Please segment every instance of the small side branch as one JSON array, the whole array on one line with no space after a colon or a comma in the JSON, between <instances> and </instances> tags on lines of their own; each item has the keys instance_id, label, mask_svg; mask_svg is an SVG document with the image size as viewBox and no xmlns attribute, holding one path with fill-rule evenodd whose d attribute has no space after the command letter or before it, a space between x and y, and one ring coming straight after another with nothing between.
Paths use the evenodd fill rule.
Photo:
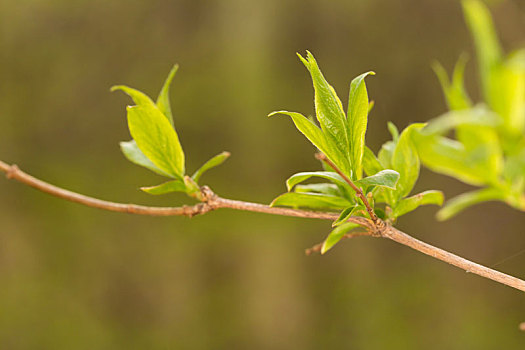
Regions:
<instances>
[{"instance_id":1,"label":"small side branch","mask_svg":"<svg viewBox=\"0 0 525 350\"><path fill-rule=\"evenodd\" d=\"M50 184L36 178L22 171L15 165L10 165L0 160L0 172L4 172L8 179L12 179L57 197L92 207L111 211L142 215L165 216L185 216L190 217L206 213L216 209L223 208L295 217L331 220L336 220L340 214L333 212L322 212L283 208L270 207L262 204L246 202L222 198L218 196L206 187L202 187L202 194L203 202L191 206L173 207L153 207L130 204L115 203L75 193ZM368 232L350 233L347 238L366 235L383 237L394 241L469 272L525 292L525 281L483 266L418 240L398 230L377 218L377 223L363 217L351 217L349 221L357 223L367 228ZM316 245L311 252L317 250Z\"/></svg>"},{"instance_id":2,"label":"small side branch","mask_svg":"<svg viewBox=\"0 0 525 350\"><path fill-rule=\"evenodd\" d=\"M368 213L373 222L377 225L380 221L367 199L362 190L354 184L354 182L345 175L327 156L322 153L317 153L316 158L324 162L337 172L351 187L356 193L357 197L362 201L365 206Z\"/></svg>"},{"instance_id":3,"label":"small side branch","mask_svg":"<svg viewBox=\"0 0 525 350\"><path fill-rule=\"evenodd\" d=\"M345 234L342 238L343 239L348 239L360 236L372 236L372 234L368 231L360 231L356 232L353 232ZM322 251L323 242L321 242L308 249L305 249L305 253L308 257L309 256L314 253L318 253Z\"/></svg>"}]
</instances>

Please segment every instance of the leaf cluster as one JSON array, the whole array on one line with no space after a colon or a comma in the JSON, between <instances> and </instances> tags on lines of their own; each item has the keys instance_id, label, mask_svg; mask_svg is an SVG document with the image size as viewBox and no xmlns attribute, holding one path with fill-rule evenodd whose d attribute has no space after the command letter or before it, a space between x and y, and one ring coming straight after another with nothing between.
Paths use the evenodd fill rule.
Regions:
<instances>
[{"instance_id":1,"label":"leaf cluster","mask_svg":"<svg viewBox=\"0 0 525 350\"><path fill-rule=\"evenodd\" d=\"M351 81L346 114L336 92L323 76L313 55L308 51L306 57L298 56L310 73L314 89L316 119L319 124L299 113L286 111L272 112L270 116L278 114L288 115L301 133L336 165L338 169L358 187L367 198L375 213L381 219L393 222L399 217L425 204L441 204L444 196L438 191L426 191L409 197L419 175L420 162L414 139L415 133L422 128L424 124L412 124L400 133L391 122L388 127L394 138L383 145L377 156L365 144L365 136L369 113L373 104L369 101L365 78L374 72L363 73ZM337 210L341 212L339 218L333 222L333 230L323 244L322 253L330 249L347 233L359 225L347 221L352 216L370 217L365 205L349 183L341 176L332 170L325 167L324 171L301 172L293 175L286 181L288 192L277 197L270 205L275 206L287 206L297 208L304 208ZM325 182L304 184L305 180L317 177Z\"/></svg>"},{"instance_id":2,"label":"leaf cluster","mask_svg":"<svg viewBox=\"0 0 525 350\"><path fill-rule=\"evenodd\" d=\"M458 61L450 80L443 66L436 63L434 69L440 81L450 111L431 121L421 131L416 138L417 147L423 164L432 170L455 178L468 184L481 187L481 189L462 194L448 201L438 213L438 218L444 220L477 203L490 200L502 201L515 208L525 211L525 49L518 50L507 55L503 54L489 11L480 0L462 0L466 22L474 39L483 99L483 103L473 104L464 86L464 74L467 56L462 55ZM446 136L453 131L454 138Z\"/></svg>"},{"instance_id":3,"label":"leaf cluster","mask_svg":"<svg viewBox=\"0 0 525 350\"><path fill-rule=\"evenodd\" d=\"M128 125L132 140L120 143L121 149L126 158L130 161L169 179L168 181L156 186L142 187L143 192L155 195L164 194L172 192L183 192L200 200L200 188L198 184L201 176L208 170L221 164L231 155L227 152L223 152L215 156L202 165L192 176L187 176L185 168L185 156L176 131L169 96L169 92L172 81L178 69L178 65L175 65L170 72L155 102L145 94L135 89L122 85L112 86L111 91L121 90L132 98L135 105L127 107L127 115Z\"/></svg>"}]
</instances>

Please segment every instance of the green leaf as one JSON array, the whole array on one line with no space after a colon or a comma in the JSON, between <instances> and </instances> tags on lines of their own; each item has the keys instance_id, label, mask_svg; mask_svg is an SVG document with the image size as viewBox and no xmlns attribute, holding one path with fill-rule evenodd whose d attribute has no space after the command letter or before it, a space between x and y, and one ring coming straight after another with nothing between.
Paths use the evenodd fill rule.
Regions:
<instances>
[{"instance_id":1,"label":"green leaf","mask_svg":"<svg viewBox=\"0 0 525 350\"><path fill-rule=\"evenodd\" d=\"M360 179L362 176L362 161L365 145L365 136L367 125L369 106L369 101L365 81L365 77L369 75L375 75L375 72L368 72L358 76L351 82L348 106L348 129L348 136L351 159L351 163L355 179Z\"/></svg>"},{"instance_id":2,"label":"green leaf","mask_svg":"<svg viewBox=\"0 0 525 350\"><path fill-rule=\"evenodd\" d=\"M369 102L368 110L368 114L370 114L370 113L373 109L375 105L375 103L373 100Z\"/></svg>"},{"instance_id":3,"label":"green leaf","mask_svg":"<svg viewBox=\"0 0 525 350\"><path fill-rule=\"evenodd\" d=\"M298 193L319 193L333 196L344 197L343 193L337 185L330 183L314 183L316 184L298 185L295 186L294 191Z\"/></svg>"},{"instance_id":4,"label":"green leaf","mask_svg":"<svg viewBox=\"0 0 525 350\"><path fill-rule=\"evenodd\" d=\"M485 184L494 181L495 174L499 171L499 166L495 169L492 167L487 167L487 148L484 144L480 144L477 150L469 151L459 142L445 137L433 135L425 136L421 136L416 137L417 149L423 163L433 171L454 177L468 184L477 185Z\"/></svg>"},{"instance_id":5,"label":"green leaf","mask_svg":"<svg viewBox=\"0 0 525 350\"><path fill-rule=\"evenodd\" d=\"M433 69L441 84L448 107L452 110L458 110L467 109L472 107L472 103L464 87L464 73L468 55L462 54L455 65L452 82L449 81L447 72L440 63L434 61Z\"/></svg>"},{"instance_id":6,"label":"green leaf","mask_svg":"<svg viewBox=\"0 0 525 350\"><path fill-rule=\"evenodd\" d=\"M411 191L419 175L420 162L416 148L413 141L413 133L421 128L425 125L421 123L416 123L408 126L401 134L398 141L392 156L392 168L400 174L396 192L398 198L402 198L408 195Z\"/></svg>"},{"instance_id":7,"label":"green leaf","mask_svg":"<svg viewBox=\"0 0 525 350\"><path fill-rule=\"evenodd\" d=\"M349 168L346 165L345 158L334 144L328 141L320 128L315 123L299 113L284 111L277 111L269 114L269 117L279 114L282 114L290 116L298 130L316 147L332 161L339 166L342 164L348 172Z\"/></svg>"},{"instance_id":8,"label":"green leaf","mask_svg":"<svg viewBox=\"0 0 525 350\"><path fill-rule=\"evenodd\" d=\"M422 192L410 197L403 199L398 202L396 207L393 209L392 216L397 218L405 214L414 210L420 206L429 204L442 205L444 198L442 191L430 190L428 191Z\"/></svg>"},{"instance_id":9,"label":"green leaf","mask_svg":"<svg viewBox=\"0 0 525 350\"><path fill-rule=\"evenodd\" d=\"M165 172L160 169L147 158L138 147L135 141L131 140L126 142L120 142L120 146L121 150L127 159L133 163L144 167L160 175L168 177L172 177L173 176Z\"/></svg>"},{"instance_id":10,"label":"green leaf","mask_svg":"<svg viewBox=\"0 0 525 350\"><path fill-rule=\"evenodd\" d=\"M513 192L521 194L525 189L525 138L524 143L519 146L512 154L508 155L505 162L503 174L505 178L511 187Z\"/></svg>"},{"instance_id":11,"label":"green leaf","mask_svg":"<svg viewBox=\"0 0 525 350\"><path fill-rule=\"evenodd\" d=\"M379 172L374 175L364 178L355 182L357 186L365 188L368 186L379 186L388 188L392 189L396 189L396 184L400 178L400 174L396 171L388 169Z\"/></svg>"},{"instance_id":12,"label":"green leaf","mask_svg":"<svg viewBox=\"0 0 525 350\"><path fill-rule=\"evenodd\" d=\"M393 123L389 121L387 124L388 129L392 137L394 143L397 143L399 138L399 132L397 127Z\"/></svg>"},{"instance_id":13,"label":"green leaf","mask_svg":"<svg viewBox=\"0 0 525 350\"><path fill-rule=\"evenodd\" d=\"M456 127L466 125L475 126L474 130L477 130L479 126L488 126L493 128L499 126L502 122L501 117L482 106L480 106L470 109L456 110L448 112L432 120L422 129L422 133L429 134L443 134Z\"/></svg>"},{"instance_id":14,"label":"green leaf","mask_svg":"<svg viewBox=\"0 0 525 350\"><path fill-rule=\"evenodd\" d=\"M365 173L369 176L373 175L383 170L383 168L381 164L377 158L375 156L372 150L365 146L365 148L363 156L363 168Z\"/></svg>"},{"instance_id":15,"label":"green leaf","mask_svg":"<svg viewBox=\"0 0 525 350\"><path fill-rule=\"evenodd\" d=\"M140 91L130 87L123 85L118 85L111 87L110 91L113 92L119 90L123 91L125 93L132 98L132 99L137 106L156 106L154 102L145 94Z\"/></svg>"},{"instance_id":16,"label":"green leaf","mask_svg":"<svg viewBox=\"0 0 525 350\"><path fill-rule=\"evenodd\" d=\"M229 158L231 154L228 152L222 152L209 160L204 164L192 175L192 179L197 183L202 175L203 174L210 169L218 166L222 164L225 160Z\"/></svg>"},{"instance_id":17,"label":"green leaf","mask_svg":"<svg viewBox=\"0 0 525 350\"><path fill-rule=\"evenodd\" d=\"M493 84L494 70L501 61L502 57L502 52L490 13L486 6L480 0L463 0L462 3L466 22L469 27L474 40L477 53L482 84L485 97L492 107L494 101L493 94L496 90Z\"/></svg>"},{"instance_id":18,"label":"green leaf","mask_svg":"<svg viewBox=\"0 0 525 350\"><path fill-rule=\"evenodd\" d=\"M171 70L160 92L156 102L157 106L160 110L168 119L173 126L173 119L170 101L169 98L169 92L170 86L175 75L179 67L176 63Z\"/></svg>"},{"instance_id":19,"label":"green leaf","mask_svg":"<svg viewBox=\"0 0 525 350\"><path fill-rule=\"evenodd\" d=\"M344 187L348 186L344 180L341 176L334 172L326 171L319 171L315 172L303 172L297 173L288 178L286 182L287 190L290 191L295 185L304 181L312 177L317 177L327 179L333 182L337 185Z\"/></svg>"},{"instance_id":20,"label":"green leaf","mask_svg":"<svg viewBox=\"0 0 525 350\"><path fill-rule=\"evenodd\" d=\"M128 124L130 132L137 145L147 158L161 170L175 177L182 178L185 170L184 154L177 135L175 131L165 116L154 106L128 106L127 110Z\"/></svg>"},{"instance_id":21,"label":"green leaf","mask_svg":"<svg viewBox=\"0 0 525 350\"><path fill-rule=\"evenodd\" d=\"M344 235L353 229L361 226L355 223L348 222L334 228L330 233L323 243L321 251L321 254L324 254L332 248L336 244L341 240Z\"/></svg>"},{"instance_id":22,"label":"green leaf","mask_svg":"<svg viewBox=\"0 0 525 350\"><path fill-rule=\"evenodd\" d=\"M386 141L382 146L378 154L378 159L380 163L383 168L392 168L392 157L396 146L396 142L392 141Z\"/></svg>"},{"instance_id":23,"label":"green leaf","mask_svg":"<svg viewBox=\"0 0 525 350\"><path fill-rule=\"evenodd\" d=\"M351 205L351 203L346 198L314 193L303 193L287 192L274 199L270 206L286 206L296 208L305 207L315 209L332 209L341 210Z\"/></svg>"},{"instance_id":24,"label":"green leaf","mask_svg":"<svg viewBox=\"0 0 525 350\"><path fill-rule=\"evenodd\" d=\"M522 137L525 127L525 50L521 50L512 55L494 70L493 78L492 105L494 110L503 116L505 129L511 135L517 137Z\"/></svg>"},{"instance_id":25,"label":"green leaf","mask_svg":"<svg viewBox=\"0 0 525 350\"><path fill-rule=\"evenodd\" d=\"M141 190L149 194L155 195L159 195L174 192L186 192L186 187L184 183L182 181L178 180L174 180L162 184L160 185L148 187L141 187Z\"/></svg>"},{"instance_id":26,"label":"green leaf","mask_svg":"<svg viewBox=\"0 0 525 350\"><path fill-rule=\"evenodd\" d=\"M352 214L357 205L355 205L344 209L340 214L338 218L332 223L332 227L335 227L345 223Z\"/></svg>"},{"instance_id":27,"label":"green leaf","mask_svg":"<svg viewBox=\"0 0 525 350\"><path fill-rule=\"evenodd\" d=\"M348 146L349 144L348 140L345 115L342 106L341 102L332 86L326 80L321 72L315 59L311 53L307 51L307 57L305 58L298 54L298 56L310 73L312 79L315 92L315 101L316 115L322 129L328 137L332 139L336 145L343 154L347 154L349 150Z\"/></svg>"},{"instance_id":28,"label":"green leaf","mask_svg":"<svg viewBox=\"0 0 525 350\"><path fill-rule=\"evenodd\" d=\"M471 206L481 202L493 200L505 200L505 194L499 190L491 188L487 188L480 190L464 193L448 201L445 205L437 214L437 219L441 221L449 219L465 209Z\"/></svg>"},{"instance_id":29,"label":"green leaf","mask_svg":"<svg viewBox=\"0 0 525 350\"><path fill-rule=\"evenodd\" d=\"M341 225L345 223L350 217L355 216L361 216L366 217L368 216L365 205L359 204L361 205L355 205L351 207L347 208L343 210L338 218L332 223L332 227L340 226Z\"/></svg>"}]
</instances>

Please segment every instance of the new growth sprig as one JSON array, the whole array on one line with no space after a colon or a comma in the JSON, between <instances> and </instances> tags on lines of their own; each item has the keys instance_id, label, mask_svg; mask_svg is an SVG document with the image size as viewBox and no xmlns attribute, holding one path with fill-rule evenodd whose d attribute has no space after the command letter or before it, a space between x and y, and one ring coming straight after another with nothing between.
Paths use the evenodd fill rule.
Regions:
<instances>
[{"instance_id":1,"label":"new growth sprig","mask_svg":"<svg viewBox=\"0 0 525 350\"><path fill-rule=\"evenodd\" d=\"M170 87L179 65L175 65L170 72L155 102L145 94L135 89L122 85L112 87L111 91L121 90L131 97L136 105L127 107L127 117L129 130L133 140L120 143L121 150L128 160L136 164L144 167L171 180L159 185L140 188L146 193L157 195L173 192L183 192L192 197L202 200L200 188L198 184L201 176L208 170L221 164L230 156L230 152L223 152L210 159L190 176L186 175L185 164L185 156L176 131L169 96Z\"/></svg>"},{"instance_id":2,"label":"new growth sprig","mask_svg":"<svg viewBox=\"0 0 525 350\"><path fill-rule=\"evenodd\" d=\"M359 216L366 217L377 223L378 218L392 224L401 216L425 204L442 204L443 196L440 191L432 190L409 196L419 176L420 161L413 139L414 132L422 128L424 124L411 124L400 135L393 123L388 125L394 139L383 145L377 157L365 144L365 137L369 115L373 104L369 101L365 78L376 73L368 72L360 75L351 81L347 109L345 114L341 101L333 88L324 77L313 55L308 51L306 57L298 56L311 74L314 90L316 118L320 126L300 113L284 111L272 112L270 116L281 114L290 116L298 130L315 146L323 153L320 159L331 165L323 171L300 172L291 176L286 182L288 192L276 198L270 205L319 209L340 210L340 217L333 222L333 229L324 242L321 253L328 251L346 234L360 225L347 221L350 216ZM329 182L306 184L302 183L311 178L320 178Z\"/></svg>"},{"instance_id":3,"label":"new growth sprig","mask_svg":"<svg viewBox=\"0 0 525 350\"><path fill-rule=\"evenodd\" d=\"M436 216L442 220L450 218L466 208L478 203L491 200L502 201L519 210L525 211L525 48L505 56L499 42L489 11L480 0L463 0L465 18L474 40L477 55L483 102L474 105L464 86L464 73L466 62L466 56L462 55L456 65L450 82L445 69L438 63L434 63L434 69L442 85L449 112L429 122L417 138L418 149L424 164L432 170L455 178L468 184L481 187L481 189L465 193L449 200ZM444 136L452 130L455 135L454 139Z\"/></svg>"}]
</instances>

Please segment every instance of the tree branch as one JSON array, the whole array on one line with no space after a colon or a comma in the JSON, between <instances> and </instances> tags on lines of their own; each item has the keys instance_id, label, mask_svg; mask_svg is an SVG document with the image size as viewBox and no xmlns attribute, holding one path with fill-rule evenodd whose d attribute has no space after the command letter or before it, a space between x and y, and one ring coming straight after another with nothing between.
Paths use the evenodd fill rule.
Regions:
<instances>
[{"instance_id":1,"label":"tree branch","mask_svg":"<svg viewBox=\"0 0 525 350\"><path fill-rule=\"evenodd\" d=\"M323 212L271 207L261 204L232 200L219 197L207 187L202 187L203 202L192 206L172 207L153 207L130 204L115 203L86 196L46 183L22 171L15 165L10 165L0 160L0 171L6 173L6 178L15 180L39 190L60 198L92 207L112 211L143 215L164 216L193 216L203 214L216 209L223 208L295 217L334 220L338 218L340 214L333 212ZM418 240L398 230L379 219L379 225L368 219L360 217L350 217L349 221L357 223L367 228L370 235L389 239L472 273L525 292L525 281L483 266Z\"/></svg>"},{"instance_id":2,"label":"tree branch","mask_svg":"<svg viewBox=\"0 0 525 350\"><path fill-rule=\"evenodd\" d=\"M356 196L362 201L365 206L368 213L373 222L377 225L380 221L367 199L362 190L354 184L354 182L347 177L325 154L321 153L316 153L316 158L324 162L337 172L351 187L356 193Z\"/></svg>"}]
</instances>

